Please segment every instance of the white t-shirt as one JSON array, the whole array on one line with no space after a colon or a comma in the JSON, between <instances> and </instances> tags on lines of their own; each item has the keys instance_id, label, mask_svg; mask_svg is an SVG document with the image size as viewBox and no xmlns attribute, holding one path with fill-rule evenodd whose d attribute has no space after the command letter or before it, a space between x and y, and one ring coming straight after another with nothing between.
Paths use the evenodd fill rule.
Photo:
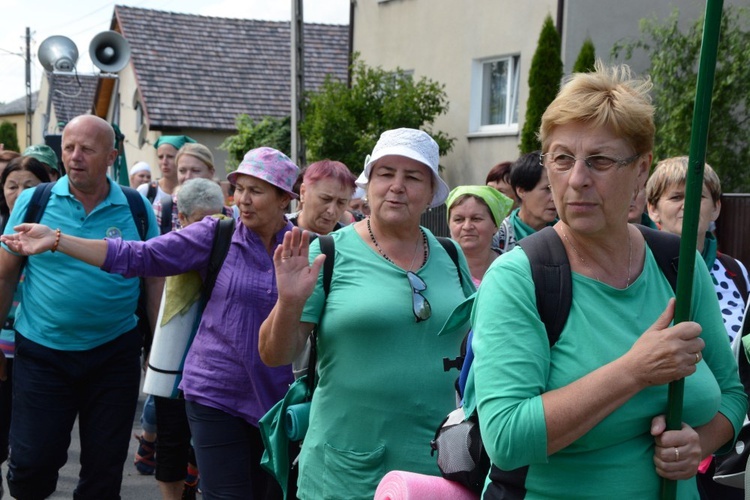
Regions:
<instances>
[{"instance_id":1,"label":"white t-shirt","mask_svg":"<svg viewBox=\"0 0 750 500\"><path fill-rule=\"evenodd\" d=\"M157 181L153 181L150 183L146 183L142 184L136 188L138 192L147 197L148 190L152 183L156 183L157 192L156 196L153 201L152 204L165 198L170 198L171 195L162 190Z\"/></svg>"}]
</instances>

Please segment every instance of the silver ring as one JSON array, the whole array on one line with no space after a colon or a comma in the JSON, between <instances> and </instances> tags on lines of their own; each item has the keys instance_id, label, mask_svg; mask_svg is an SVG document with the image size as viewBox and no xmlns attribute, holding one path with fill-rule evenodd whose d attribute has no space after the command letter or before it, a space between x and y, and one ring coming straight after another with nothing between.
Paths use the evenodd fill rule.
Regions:
<instances>
[{"instance_id":1,"label":"silver ring","mask_svg":"<svg viewBox=\"0 0 750 500\"><path fill-rule=\"evenodd\" d=\"M700 353L695 353L696 359L696 365L700 362L701 358L701 357Z\"/></svg>"},{"instance_id":2,"label":"silver ring","mask_svg":"<svg viewBox=\"0 0 750 500\"><path fill-rule=\"evenodd\" d=\"M674 449L675 451L675 462L678 462L680 459L680 455L679 450L676 446Z\"/></svg>"}]
</instances>

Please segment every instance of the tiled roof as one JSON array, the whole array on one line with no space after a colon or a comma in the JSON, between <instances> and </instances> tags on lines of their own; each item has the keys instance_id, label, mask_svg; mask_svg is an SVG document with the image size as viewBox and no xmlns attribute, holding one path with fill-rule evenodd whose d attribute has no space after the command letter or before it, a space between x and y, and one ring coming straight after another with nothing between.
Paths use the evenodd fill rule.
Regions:
<instances>
[{"instance_id":1,"label":"tiled roof","mask_svg":"<svg viewBox=\"0 0 750 500\"><path fill-rule=\"evenodd\" d=\"M98 80L98 75L87 75L79 74L75 76L61 75L51 75L54 79L54 91L52 97L52 103L54 107L56 117L58 122L66 124L73 118L79 115L91 113Z\"/></svg>"},{"instance_id":2,"label":"tiled roof","mask_svg":"<svg viewBox=\"0 0 750 500\"><path fill-rule=\"evenodd\" d=\"M0 105L0 116L5 116L25 114L26 106L26 95L10 102ZM31 107L32 114L36 108L39 91L34 91L31 96L32 100Z\"/></svg>"},{"instance_id":3,"label":"tiled roof","mask_svg":"<svg viewBox=\"0 0 750 500\"><path fill-rule=\"evenodd\" d=\"M235 130L235 116L246 113L255 119L265 116L281 117L290 115L290 23L209 17L159 11L117 5L113 24L117 23L123 36L129 41L132 53L131 58L150 129L184 128ZM306 24L304 30L305 52L305 90L317 89L329 73L336 79L345 80L347 75L349 42L348 38L349 28L345 25ZM126 103L133 96L123 96Z\"/></svg>"}]
</instances>

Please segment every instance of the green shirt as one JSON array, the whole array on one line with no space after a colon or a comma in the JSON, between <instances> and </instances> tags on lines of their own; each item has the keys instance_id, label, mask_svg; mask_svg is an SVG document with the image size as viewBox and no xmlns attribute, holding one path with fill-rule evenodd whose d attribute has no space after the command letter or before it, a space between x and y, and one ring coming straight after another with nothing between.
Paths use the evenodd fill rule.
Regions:
<instances>
[{"instance_id":1,"label":"green shirt","mask_svg":"<svg viewBox=\"0 0 750 500\"><path fill-rule=\"evenodd\" d=\"M417 273L428 286L423 293L432 306L432 317L417 324L412 311L412 291L404 270L387 261L368 246L350 225L332 234L336 248L334 270L328 298L324 297L321 278L302 315L302 322L320 323L318 343L318 385L313 396L309 427L300 460L299 497L303 499L334 498L372 498L379 481L389 470L402 470L434 475L440 474L435 457L430 455L430 442L440 421L456 406L454 383L457 373L443 371L443 357L456 357L463 338L461 334L437 335L452 309L474 290L463 254L459 252L463 290L454 263L431 233L426 230L430 250L427 262ZM310 254L311 260L320 253L319 244L314 241Z\"/></svg>"},{"instance_id":2,"label":"green shirt","mask_svg":"<svg viewBox=\"0 0 750 500\"><path fill-rule=\"evenodd\" d=\"M541 394L567 385L623 355L662 312L673 292L648 248L643 273L626 289L620 290L573 272L573 298L569 317L557 343L550 349L545 329L538 315L528 259L522 250L515 250L496 260L485 275L472 313L474 361L468 391L475 391L483 439L493 463L507 471L528 464L527 498L611 498L634 499L658 498L660 483L653 464L654 438L649 434L652 417L664 413L667 405L667 386L656 386L642 390L583 436L564 449L548 457L546 428ZM737 434L741 426L747 403L726 336L711 279L701 257L697 255L692 304L693 319L703 326L702 336L706 345L696 373L686 378L683 420L694 427L707 423L719 411L731 421ZM695 479L678 483L678 498L698 498Z\"/></svg>"}]
</instances>

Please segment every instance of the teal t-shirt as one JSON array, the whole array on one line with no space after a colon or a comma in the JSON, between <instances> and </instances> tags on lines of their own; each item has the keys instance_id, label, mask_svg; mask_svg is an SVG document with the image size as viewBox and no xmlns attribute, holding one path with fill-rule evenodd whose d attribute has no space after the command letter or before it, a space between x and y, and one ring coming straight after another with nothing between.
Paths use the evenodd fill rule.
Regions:
<instances>
[{"instance_id":1,"label":"teal t-shirt","mask_svg":"<svg viewBox=\"0 0 750 500\"><path fill-rule=\"evenodd\" d=\"M139 294L139 280L109 273L61 253L45 252L28 258L25 269L23 299L16 312L15 329L25 337L46 347L68 351L88 350L105 343L136 327L135 309ZM64 234L94 239L121 237L127 240L140 240L127 200L120 187L109 179L110 190L106 198L87 215L82 204L70 193L67 175L55 184L40 223L52 228L59 228ZM19 196L4 233L13 233L13 227L23 221L34 189L27 189ZM153 210L145 210L149 220L148 238L156 237L159 233ZM11 251L4 244L4 250Z\"/></svg>"},{"instance_id":2,"label":"teal t-shirt","mask_svg":"<svg viewBox=\"0 0 750 500\"><path fill-rule=\"evenodd\" d=\"M299 497L303 499L334 498L371 499L381 478L389 470L402 470L434 475L440 474L435 457L430 455L430 442L440 421L456 406L454 383L458 373L443 371L443 358L457 356L463 337L460 333L438 336L441 327L455 306L474 290L463 253L459 252L463 289L460 284L456 266L432 234L426 230L430 250L427 262L417 273L427 285L424 295L431 304L433 314L428 320L417 323L412 311L412 291L404 270L385 260L362 240L351 225L332 233L335 243L335 263L330 292L326 300L322 288L322 277L306 305L302 317L303 322L320 323L318 342L318 385L313 396L309 427L300 460ZM311 260L320 253L319 244L315 241L311 247Z\"/></svg>"},{"instance_id":3,"label":"teal t-shirt","mask_svg":"<svg viewBox=\"0 0 750 500\"><path fill-rule=\"evenodd\" d=\"M590 498L655 499L659 497L660 479L653 464L654 438L649 434L652 417L664 413L667 405L667 385L651 387L640 392L571 445L548 457L546 428L541 393L565 386L623 355L662 312L673 292L648 248L643 272L628 288L621 290L576 273L572 274L573 298L569 317L557 343L550 349L545 329L538 315L528 259L521 248L504 255L493 264L484 277L472 314L474 360L469 390L475 390L483 440L494 463L507 470L529 464L526 498ZM683 421L694 427L707 423L719 411L733 423L736 434L741 426L746 409L746 399L726 336L712 283L702 259L696 254L696 268L692 303L693 319L703 326L702 336L706 345L696 373L685 379ZM678 483L678 498L698 498L695 479Z\"/></svg>"}]
</instances>

